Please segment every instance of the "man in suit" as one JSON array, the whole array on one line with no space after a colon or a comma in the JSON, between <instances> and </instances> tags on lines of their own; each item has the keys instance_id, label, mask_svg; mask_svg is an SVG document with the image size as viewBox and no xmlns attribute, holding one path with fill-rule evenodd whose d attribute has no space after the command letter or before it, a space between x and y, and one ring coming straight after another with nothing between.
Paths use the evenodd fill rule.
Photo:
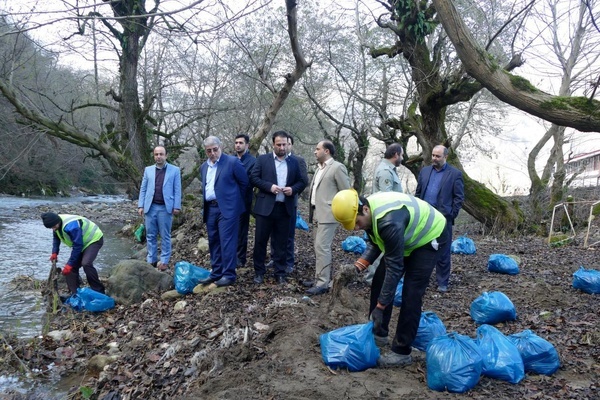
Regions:
<instances>
[{"instance_id":1,"label":"man in suit","mask_svg":"<svg viewBox=\"0 0 600 400\"><path fill-rule=\"evenodd\" d=\"M249 183L247 174L241 161L235 156L227 155L222 153L222 143L220 139L214 136L209 136L203 142L208 159L202 165L200 169L200 179L202 183L202 189L204 205L203 210L203 219L206 224L208 236L211 264L211 274L198 282L205 285L213 283L219 287L232 285L236 280L236 272L237 260L236 253L238 241L239 219L240 215L245 209L244 199L246 187Z\"/></svg>"},{"instance_id":2,"label":"man in suit","mask_svg":"<svg viewBox=\"0 0 600 400\"><path fill-rule=\"evenodd\" d=\"M155 165L146 167L144 173L138 200L138 214L145 217L145 222L147 249L147 262L163 271L167 269L171 254L171 238L172 216L180 214L181 206L181 173L180 168L166 162L167 153L164 146L156 146L153 152ZM161 249L160 262L158 258L157 235L161 237Z\"/></svg>"},{"instance_id":3,"label":"man in suit","mask_svg":"<svg viewBox=\"0 0 600 400\"><path fill-rule=\"evenodd\" d=\"M251 172L251 182L258 190L254 212L256 221L255 242L253 257L255 272L254 282L258 284L263 283L266 270L265 261L268 241L271 236L274 254L274 273L277 284L286 284L286 253L291 220L295 213L297 195L307 186L302 177L300 166L296 158L288 156L287 147L288 134L284 131L276 131L272 137L274 151L258 157L254 167Z\"/></svg>"},{"instance_id":4,"label":"man in suit","mask_svg":"<svg viewBox=\"0 0 600 400\"><path fill-rule=\"evenodd\" d=\"M239 223L237 253L237 267L240 268L244 267L246 263L246 259L250 216L253 197L253 187L250 183L246 189L244 197L245 211L240 214ZM249 136L240 132L235 138L234 146L237 157L241 162L245 169L249 180L251 171L257 159L249 153Z\"/></svg>"},{"instance_id":5,"label":"man in suit","mask_svg":"<svg viewBox=\"0 0 600 400\"><path fill-rule=\"evenodd\" d=\"M313 217L316 221L317 225L314 243L315 255L315 281L313 287L307 290L307 295L318 295L328 292L331 279L331 266L332 260L331 245L337 228L339 224L334 217L331 208L331 201L338 191L351 188L346 167L341 163L333 159L335 148L331 141L324 140L318 143L314 153L318 163L318 167L312 179L309 191L309 222L313 223Z\"/></svg>"},{"instance_id":6,"label":"man in suit","mask_svg":"<svg viewBox=\"0 0 600 400\"><path fill-rule=\"evenodd\" d=\"M446 228L446 234L449 239L440 249L440 254L436 266L436 276L438 287L438 291L445 292L448 290L449 279L451 271L451 254L450 250L452 238L452 227L464 201L464 185L462 176L462 172L446 163L448 153L448 149L441 145L436 145L432 151L432 165L426 167L421 170L419 174L415 196L427 202L443 214L447 221Z\"/></svg>"}]
</instances>

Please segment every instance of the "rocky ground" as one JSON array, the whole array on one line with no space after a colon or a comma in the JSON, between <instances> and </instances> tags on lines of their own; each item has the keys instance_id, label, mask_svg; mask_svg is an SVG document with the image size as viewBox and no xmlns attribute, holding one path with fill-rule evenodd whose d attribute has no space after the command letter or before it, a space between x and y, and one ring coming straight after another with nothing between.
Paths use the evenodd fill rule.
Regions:
<instances>
[{"instance_id":1,"label":"rocky ground","mask_svg":"<svg viewBox=\"0 0 600 400\"><path fill-rule=\"evenodd\" d=\"M358 278L324 296L306 298L301 282L312 277L314 270L311 232L297 231L297 265L287 285L276 285L271 278L258 287L252 283L253 270L241 269L236 285L200 295L191 294L177 300L161 301L159 293L149 293L143 303L130 306L119 305L114 309L100 314L61 312L49 323L49 330L71 330L71 337L55 340L48 336L24 341L8 338L0 353L0 364L4 370L28 371L39 378L50 380L61 378L71 388L67 398L128 399L351 399L401 398L422 399L457 398L454 394L436 392L427 388L425 354L414 351L415 362L406 368L389 370L371 369L361 372L329 369L322 361L318 335L342 326L366 322L369 287ZM566 399L600 399L600 295L588 294L572 288L572 275L581 265L600 270L598 251L574 246L549 247L543 238L531 237L496 238L480 234L477 224L467 223L456 227L455 234L469 233L478 246L476 255L453 255L453 273L449 292L440 295L432 284L424 297L424 310L434 311L446 325L447 330L474 337L477 326L469 315L471 302L483 292L501 291L511 299L517 309L517 320L495 326L507 335L529 329L552 343L560 355L561 367L552 377L529 374L517 385L483 377L475 388L460 396L477 399ZM208 256L197 249L198 240L204 233L198 210L188 203L175 232L175 261L183 260L207 267ZM487 272L488 255L495 253L511 254L520 257L520 274L512 276ZM340 244L348 233L339 231L334 244L335 267L354 261L356 256L342 252ZM113 205L110 212L124 221L135 221L135 205L131 204L116 212ZM47 393L33 391L26 395L16 393L7 398L48 399ZM111 363L100 372L94 363L99 357L104 356Z\"/></svg>"}]
</instances>

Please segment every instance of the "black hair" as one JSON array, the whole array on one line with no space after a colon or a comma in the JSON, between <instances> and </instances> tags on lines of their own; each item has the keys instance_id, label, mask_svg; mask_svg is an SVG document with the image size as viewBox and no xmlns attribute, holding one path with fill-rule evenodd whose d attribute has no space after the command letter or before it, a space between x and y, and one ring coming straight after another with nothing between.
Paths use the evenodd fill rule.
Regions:
<instances>
[{"instance_id":1,"label":"black hair","mask_svg":"<svg viewBox=\"0 0 600 400\"><path fill-rule=\"evenodd\" d=\"M359 202L358 206L357 215L364 215L362 207L366 205L367 206L370 208L370 206L368 200L364 197L360 195L359 196Z\"/></svg>"},{"instance_id":2,"label":"black hair","mask_svg":"<svg viewBox=\"0 0 600 400\"><path fill-rule=\"evenodd\" d=\"M384 156L385 159L390 159L395 156L396 152L397 153L401 156L403 154L403 150L402 146L398 143L394 143L390 145L389 145L386 150Z\"/></svg>"},{"instance_id":3,"label":"black hair","mask_svg":"<svg viewBox=\"0 0 600 400\"><path fill-rule=\"evenodd\" d=\"M272 138L272 142L275 143L275 139L278 137L282 137L286 139L287 142L287 138L290 137L288 133L285 131L281 130L273 133Z\"/></svg>"},{"instance_id":4,"label":"black hair","mask_svg":"<svg viewBox=\"0 0 600 400\"><path fill-rule=\"evenodd\" d=\"M243 133L238 133L240 134L236 135L235 139L243 138L246 144L248 144L250 139L249 136Z\"/></svg>"},{"instance_id":5,"label":"black hair","mask_svg":"<svg viewBox=\"0 0 600 400\"><path fill-rule=\"evenodd\" d=\"M327 140L323 140L322 142L322 146L329 151L329 154L333 157L335 154L335 147L333 143L331 141Z\"/></svg>"},{"instance_id":6,"label":"black hair","mask_svg":"<svg viewBox=\"0 0 600 400\"><path fill-rule=\"evenodd\" d=\"M290 140L292 145L294 145L294 139L292 135L288 133L288 137Z\"/></svg>"}]
</instances>

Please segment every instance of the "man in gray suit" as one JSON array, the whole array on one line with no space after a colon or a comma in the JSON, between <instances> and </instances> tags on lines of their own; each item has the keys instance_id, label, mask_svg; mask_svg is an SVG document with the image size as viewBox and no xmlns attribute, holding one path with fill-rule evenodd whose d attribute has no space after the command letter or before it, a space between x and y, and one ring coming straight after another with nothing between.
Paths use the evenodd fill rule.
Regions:
<instances>
[{"instance_id":1,"label":"man in gray suit","mask_svg":"<svg viewBox=\"0 0 600 400\"><path fill-rule=\"evenodd\" d=\"M317 224L314 246L315 250L315 281L313 287L307 290L307 295L318 295L328 292L331 280L331 266L332 260L331 245L337 228L339 224L334 217L331 210L331 201L338 191L351 188L347 170L343 164L333 159L335 148L331 141L325 140L318 143L314 153L318 163L318 167L312 179L309 191L309 222L313 223L313 216Z\"/></svg>"},{"instance_id":2,"label":"man in gray suit","mask_svg":"<svg viewBox=\"0 0 600 400\"><path fill-rule=\"evenodd\" d=\"M155 164L145 168L138 201L138 214L145 217L145 223L147 246L147 262L161 270L167 270L171 252L171 232L173 215L178 215L181 209L181 173L178 167L166 162L167 153L164 146L156 146L153 152ZM157 235L161 236L161 251L160 262L158 258Z\"/></svg>"}]
</instances>

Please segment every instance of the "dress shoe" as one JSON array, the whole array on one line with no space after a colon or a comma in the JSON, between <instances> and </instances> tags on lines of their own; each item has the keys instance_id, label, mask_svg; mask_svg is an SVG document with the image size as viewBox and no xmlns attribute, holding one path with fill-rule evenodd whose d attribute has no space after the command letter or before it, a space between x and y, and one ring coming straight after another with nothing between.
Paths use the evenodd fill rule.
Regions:
<instances>
[{"instance_id":1,"label":"dress shoe","mask_svg":"<svg viewBox=\"0 0 600 400\"><path fill-rule=\"evenodd\" d=\"M168 265L161 262L158 262L157 264L157 268L161 271L166 271L168 269Z\"/></svg>"},{"instance_id":2,"label":"dress shoe","mask_svg":"<svg viewBox=\"0 0 600 400\"><path fill-rule=\"evenodd\" d=\"M222 278L214 282L214 283L217 287L221 287L233 285L235 282L235 280L230 278L222 277Z\"/></svg>"},{"instance_id":3,"label":"dress shoe","mask_svg":"<svg viewBox=\"0 0 600 400\"><path fill-rule=\"evenodd\" d=\"M264 275L260 274L256 274L253 280L254 283L257 284L262 284L264 281Z\"/></svg>"},{"instance_id":4,"label":"dress shoe","mask_svg":"<svg viewBox=\"0 0 600 400\"><path fill-rule=\"evenodd\" d=\"M153 263L149 263L151 264L153 268L157 268L157 262L151 262Z\"/></svg>"},{"instance_id":5,"label":"dress shoe","mask_svg":"<svg viewBox=\"0 0 600 400\"><path fill-rule=\"evenodd\" d=\"M329 288L325 286L313 286L313 287L307 290L306 293L307 295L312 296L321 295L327 293L329 290Z\"/></svg>"},{"instance_id":6,"label":"dress shoe","mask_svg":"<svg viewBox=\"0 0 600 400\"><path fill-rule=\"evenodd\" d=\"M303 286L308 288L313 287L315 282L311 280L306 280L302 281L302 283Z\"/></svg>"},{"instance_id":7,"label":"dress shoe","mask_svg":"<svg viewBox=\"0 0 600 400\"><path fill-rule=\"evenodd\" d=\"M283 276L279 275L281 276L276 276L276 278L275 279L277 284L286 284L287 282L287 278L284 276Z\"/></svg>"},{"instance_id":8,"label":"dress shoe","mask_svg":"<svg viewBox=\"0 0 600 400\"><path fill-rule=\"evenodd\" d=\"M216 280L212 279L209 275L209 277L202 279L199 280L198 283L203 285L207 285L212 283Z\"/></svg>"}]
</instances>

